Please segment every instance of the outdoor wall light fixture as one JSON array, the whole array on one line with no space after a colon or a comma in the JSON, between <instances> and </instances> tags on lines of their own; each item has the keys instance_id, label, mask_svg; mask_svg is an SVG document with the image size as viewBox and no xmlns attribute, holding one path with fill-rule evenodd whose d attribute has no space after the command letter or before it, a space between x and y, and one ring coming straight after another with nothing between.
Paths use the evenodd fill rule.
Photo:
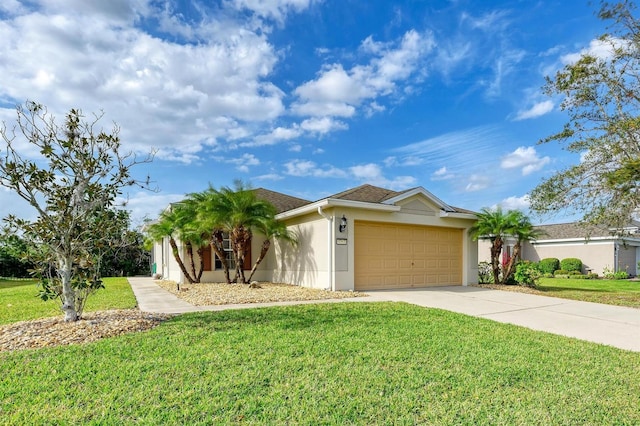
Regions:
<instances>
[{"instance_id":1,"label":"outdoor wall light fixture","mask_svg":"<svg viewBox=\"0 0 640 426\"><path fill-rule=\"evenodd\" d=\"M345 232L348 222L347 223L347 218L343 215L340 222L339 228L339 232Z\"/></svg>"}]
</instances>

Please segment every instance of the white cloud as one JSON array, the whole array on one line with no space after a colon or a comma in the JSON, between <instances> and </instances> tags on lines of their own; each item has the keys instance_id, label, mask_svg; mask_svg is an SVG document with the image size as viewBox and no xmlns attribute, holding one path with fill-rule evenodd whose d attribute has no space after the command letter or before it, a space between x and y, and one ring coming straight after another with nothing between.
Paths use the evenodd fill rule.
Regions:
<instances>
[{"instance_id":1,"label":"white cloud","mask_svg":"<svg viewBox=\"0 0 640 426\"><path fill-rule=\"evenodd\" d=\"M491 184L491 178L485 175L475 174L470 176L469 181L465 188L465 192L474 192L482 190L488 188Z\"/></svg>"},{"instance_id":2,"label":"white cloud","mask_svg":"<svg viewBox=\"0 0 640 426\"><path fill-rule=\"evenodd\" d=\"M447 168L443 166L431 175L431 179L432 181L436 181L449 180L454 178L455 174L451 173Z\"/></svg>"},{"instance_id":3,"label":"white cloud","mask_svg":"<svg viewBox=\"0 0 640 426\"><path fill-rule=\"evenodd\" d=\"M343 178L347 176L347 173L340 169L330 166L319 167L316 163L308 160L293 160L284 164L286 169L285 174L292 176L296 176L300 177L307 176L320 177Z\"/></svg>"},{"instance_id":4,"label":"white cloud","mask_svg":"<svg viewBox=\"0 0 640 426\"><path fill-rule=\"evenodd\" d=\"M298 100L292 105L292 111L298 115L351 117L365 100L372 100L366 105L365 113L369 115L384 109L374 99L392 94L398 90L398 85L403 85L416 71L423 71L422 60L426 54L433 50L435 43L431 34L424 34L410 29L397 44L375 42L370 36L361 43L362 50L375 56L365 65L357 65L347 70L339 63L326 65L315 80L308 81L295 89Z\"/></svg>"},{"instance_id":5,"label":"white cloud","mask_svg":"<svg viewBox=\"0 0 640 426\"><path fill-rule=\"evenodd\" d=\"M140 226L145 218L155 219L169 204L184 199L185 194L159 194L148 191L131 192L115 201L120 204L127 202L123 209L130 211L131 217L132 226Z\"/></svg>"},{"instance_id":6,"label":"white cloud","mask_svg":"<svg viewBox=\"0 0 640 426\"><path fill-rule=\"evenodd\" d=\"M293 144L295 145L291 145L288 150L291 152L301 152L302 150L302 146L298 144Z\"/></svg>"},{"instance_id":7,"label":"white cloud","mask_svg":"<svg viewBox=\"0 0 640 426\"><path fill-rule=\"evenodd\" d=\"M348 168L353 177L361 181L362 182L380 186L391 189L404 189L416 184L416 179L411 176L399 176L393 179L389 179L383 176L381 168L376 164L371 163L367 164L359 165Z\"/></svg>"},{"instance_id":8,"label":"white cloud","mask_svg":"<svg viewBox=\"0 0 640 426\"><path fill-rule=\"evenodd\" d=\"M344 123L329 117L323 117L321 118L310 118L305 120L300 124L300 128L304 130L312 133L316 133L322 135L333 131L340 130L345 130L349 127Z\"/></svg>"},{"instance_id":9,"label":"white cloud","mask_svg":"<svg viewBox=\"0 0 640 426\"><path fill-rule=\"evenodd\" d=\"M513 152L503 157L501 161L501 168L505 169L522 168L522 175L525 176L541 169L550 162L550 157L547 156L540 158L537 153L534 147L519 147Z\"/></svg>"},{"instance_id":10,"label":"white cloud","mask_svg":"<svg viewBox=\"0 0 640 426\"><path fill-rule=\"evenodd\" d=\"M240 10L249 10L253 12L257 15L264 18L270 18L280 22L284 19L289 12L299 12L309 7L312 3L322 1L320 0L229 0L229 3Z\"/></svg>"},{"instance_id":11,"label":"white cloud","mask_svg":"<svg viewBox=\"0 0 640 426\"><path fill-rule=\"evenodd\" d=\"M615 49L624 47L626 43L624 40L613 37L606 40L595 39L590 42L589 46L579 51L563 55L560 59L563 65L573 64L579 60L582 56L586 55L605 60L610 59L613 55Z\"/></svg>"},{"instance_id":12,"label":"white cloud","mask_svg":"<svg viewBox=\"0 0 640 426\"><path fill-rule=\"evenodd\" d=\"M32 4L32 9L16 8L14 3L3 5L19 15L6 17L0 24L0 58L0 74L3 80L0 89L0 98L18 103L28 98L46 104L57 117L63 116L71 108L80 108L86 113L106 111L105 123L116 121L122 128L121 138L126 147L146 152L152 145L164 152L158 157L186 162L195 160L190 153L194 145L204 147L221 140L245 137L261 129L255 125L250 132L244 123L266 123L280 116L285 110L283 103L284 92L268 80L280 55L269 42L263 32L252 30L250 23L231 20L223 14L202 14L201 19L184 22L179 15L174 15L173 29L191 43L158 38L137 26L140 17L162 20L168 11L140 1L87 2L76 0L57 0ZM190 30L180 30L180 25Z\"/></svg>"},{"instance_id":13,"label":"white cloud","mask_svg":"<svg viewBox=\"0 0 640 426\"><path fill-rule=\"evenodd\" d=\"M530 108L526 110L522 110L518 112L515 119L516 121L534 118L536 118L546 114L552 111L554 107L554 101L548 100L546 101L538 102Z\"/></svg>"},{"instance_id":14,"label":"white cloud","mask_svg":"<svg viewBox=\"0 0 640 426\"><path fill-rule=\"evenodd\" d=\"M503 210L527 210L530 205L530 200L529 195L525 195L520 197L512 196L502 200L499 204Z\"/></svg>"},{"instance_id":15,"label":"white cloud","mask_svg":"<svg viewBox=\"0 0 640 426\"><path fill-rule=\"evenodd\" d=\"M253 178L253 179L258 180L263 180L276 181L284 179L284 177L276 173L270 173L268 174L260 175Z\"/></svg>"}]
</instances>

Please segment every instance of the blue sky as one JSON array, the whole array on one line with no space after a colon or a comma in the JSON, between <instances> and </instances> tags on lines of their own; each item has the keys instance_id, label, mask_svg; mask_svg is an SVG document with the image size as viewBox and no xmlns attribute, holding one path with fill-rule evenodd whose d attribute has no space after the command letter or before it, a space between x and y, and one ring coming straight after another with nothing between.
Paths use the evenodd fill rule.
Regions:
<instances>
[{"instance_id":1,"label":"blue sky","mask_svg":"<svg viewBox=\"0 0 640 426\"><path fill-rule=\"evenodd\" d=\"M559 130L567 118L558 108L559 100L542 94L544 79L584 52L603 54L596 39L605 31L605 24L595 17L595 6L585 1L469 1L241 0L203 1L98 0L2 0L0 12L0 119L11 125L15 117L15 105L31 99L44 104L60 119L69 108L104 112L103 126L118 123L125 148L141 153L158 149L154 163L137 168L140 177L150 173L160 192L129 191L129 205L137 222L145 215L154 218L163 207L187 193L230 184L236 179L313 201L365 182L397 190L422 186L451 205L474 210L499 205L527 210L527 193L546 176L579 161L579 155L567 153L557 143L538 145L536 141ZM12 193L0 189L0 215L13 212L25 217L33 215ZM562 221L562 216L534 218L537 223Z\"/></svg>"}]
</instances>

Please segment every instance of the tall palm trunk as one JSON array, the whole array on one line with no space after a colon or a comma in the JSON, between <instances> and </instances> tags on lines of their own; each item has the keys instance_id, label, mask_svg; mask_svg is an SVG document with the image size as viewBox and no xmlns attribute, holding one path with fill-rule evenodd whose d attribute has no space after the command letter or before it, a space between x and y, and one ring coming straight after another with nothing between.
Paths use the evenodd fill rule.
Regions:
<instances>
[{"instance_id":1,"label":"tall palm trunk","mask_svg":"<svg viewBox=\"0 0 640 426\"><path fill-rule=\"evenodd\" d=\"M494 283L496 284L500 283L500 272L501 268L500 259L500 255L502 251L503 241L501 237L497 237L492 240L492 245L490 250L491 254L491 260Z\"/></svg>"},{"instance_id":2,"label":"tall palm trunk","mask_svg":"<svg viewBox=\"0 0 640 426\"><path fill-rule=\"evenodd\" d=\"M193 245L191 242L187 241L188 242L185 242L186 249L190 264L191 270L191 277L193 282L198 283L200 282L198 277L198 273L196 271L195 260L194 256Z\"/></svg>"},{"instance_id":3,"label":"tall palm trunk","mask_svg":"<svg viewBox=\"0 0 640 426\"><path fill-rule=\"evenodd\" d=\"M507 282L509 278L513 275L516 263L520 260L521 254L521 242L517 241L514 245L512 255L507 265L503 274L503 284Z\"/></svg>"},{"instance_id":4,"label":"tall palm trunk","mask_svg":"<svg viewBox=\"0 0 640 426\"><path fill-rule=\"evenodd\" d=\"M224 249L224 236L222 230L214 230L211 235L210 242L213 250L216 255L221 261L227 285L231 283L228 264L226 255L226 251Z\"/></svg>"},{"instance_id":5,"label":"tall palm trunk","mask_svg":"<svg viewBox=\"0 0 640 426\"><path fill-rule=\"evenodd\" d=\"M244 264L247 251L248 252L252 237L251 230L242 225L233 229L230 236L231 241L234 252L236 267L236 275L234 281L239 283L246 284L247 282L244 272Z\"/></svg>"},{"instance_id":6,"label":"tall palm trunk","mask_svg":"<svg viewBox=\"0 0 640 426\"><path fill-rule=\"evenodd\" d=\"M172 249L172 252L183 274L187 280L190 284L193 284L193 280L186 268L179 254L179 250L176 243L174 238L173 237L169 237L169 242Z\"/></svg>"},{"instance_id":7,"label":"tall palm trunk","mask_svg":"<svg viewBox=\"0 0 640 426\"><path fill-rule=\"evenodd\" d=\"M196 282L200 284L201 280L203 273L205 264L204 259L204 246L200 245L199 244L197 251L200 261L199 270L196 276Z\"/></svg>"},{"instance_id":8,"label":"tall palm trunk","mask_svg":"<svg viewBox=\"0 0 640 426\"><path fill-rule=\"evenodd\" d=\"M249 276L247 281L250 282L260 263L261 263L269 249L271 244L271 240L267 239L262 243L261 251L258 258L252 268Z\"/></svg>"}]
</instances>

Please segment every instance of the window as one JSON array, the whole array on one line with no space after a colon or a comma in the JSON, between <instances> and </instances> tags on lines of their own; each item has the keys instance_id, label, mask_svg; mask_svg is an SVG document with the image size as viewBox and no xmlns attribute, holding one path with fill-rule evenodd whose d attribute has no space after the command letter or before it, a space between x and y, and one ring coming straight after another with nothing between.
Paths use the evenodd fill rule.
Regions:
<instances>
[{"instance_id":1,"label":"window","mask_svg":"<svg viewBox=\"0 0 640 426\"><path fill-rule=\"evenodd\" d=\"M223 238L223 247L226 255L227 265L230 270L235 270L235 262L228 233L224 233ZM249 270L252 268L251 255L251 245L249 243L247 252L245 255L245 261L243 267L244 270ZM216 254L215 259L215 270L222 270L222 261Z\"/></svg>"}]
</instances>

